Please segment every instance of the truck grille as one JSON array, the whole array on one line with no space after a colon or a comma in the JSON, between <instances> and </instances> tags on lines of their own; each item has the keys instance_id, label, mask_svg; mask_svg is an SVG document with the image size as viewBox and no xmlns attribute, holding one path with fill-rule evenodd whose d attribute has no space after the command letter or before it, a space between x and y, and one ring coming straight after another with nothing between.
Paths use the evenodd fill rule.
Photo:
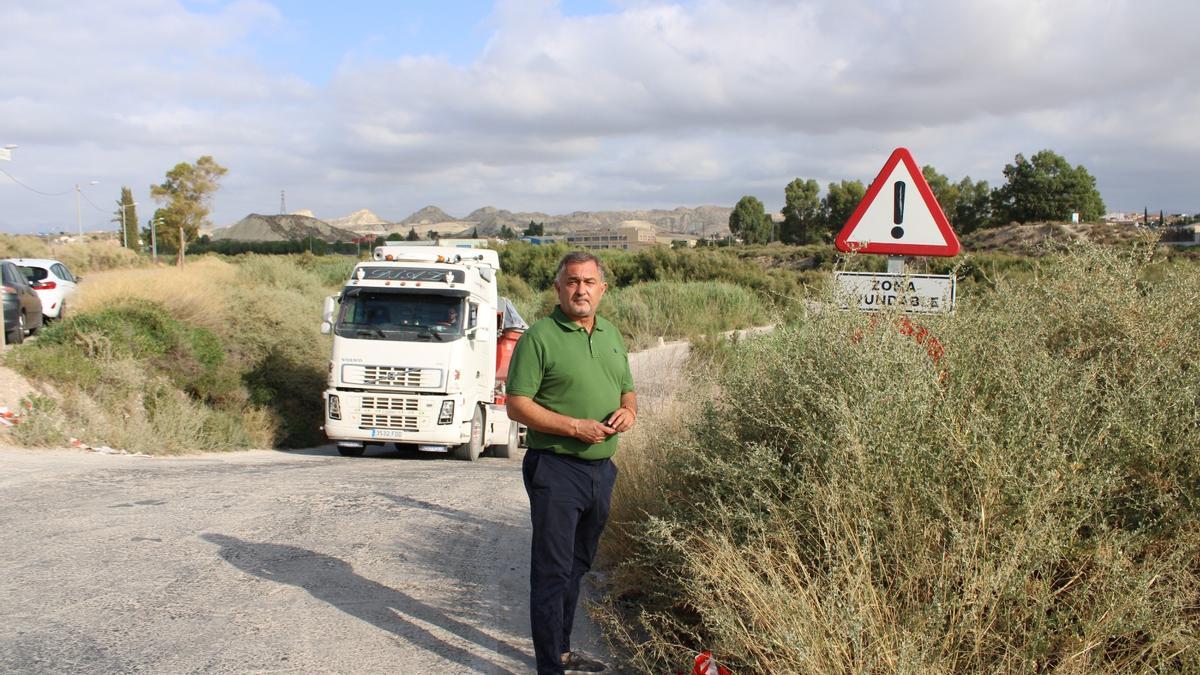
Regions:
<instances>
[{"instance_id":1,"label":"truck grille","mask_svg":"<svg viewBox=\"0 0 1200 675\"><path fill-rule=\"evenodd\" d=\"M435 388L441 386L441 369L413 368L373 365L344 365L343 370L343 381L347 384L370 385L381 385L414 388Z\"/></svg>"},{"instance_id":2,"label":"truck grille","mask_svg":"<svg viewBox=\"0 0 1200 675\"><path fill-rule=\"evenodd\" d=\"M419 399L411 397L379 396L364 396L361 400L360 428L367 429L394 429L412 431L418 430L418 420L417 413L419 405Z\"/></svg>"}]
</instances>

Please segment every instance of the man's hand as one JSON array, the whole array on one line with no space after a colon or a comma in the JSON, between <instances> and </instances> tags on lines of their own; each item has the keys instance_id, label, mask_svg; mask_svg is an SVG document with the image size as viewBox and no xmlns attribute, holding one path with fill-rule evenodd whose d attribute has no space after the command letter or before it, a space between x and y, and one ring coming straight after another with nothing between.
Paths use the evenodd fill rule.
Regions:
<instances>
[{"instance_id":1,"label":"man's hand","mask_svg":"<svg viewBox=\"0 0 1200 675\"><path fill-rule=\"evenodd\" d=\"M592 420L584 419L575 419L572 424L572 436L577 439L586 443L593 444L599 443L605 440L613 434L617 433L617 429L603 423Z\"/></svg>"},{"instance_id":2,"label":"man's hand","mask_svg":"<svg viewBox=\"0 0 1200 675\"><path fill-rule=\"evenodd\" d=\"M624 432L633 427L636 420L636 411L626 407L621 407L605 420L605 424L616 432Z\"/></svg>"}]
</instances>

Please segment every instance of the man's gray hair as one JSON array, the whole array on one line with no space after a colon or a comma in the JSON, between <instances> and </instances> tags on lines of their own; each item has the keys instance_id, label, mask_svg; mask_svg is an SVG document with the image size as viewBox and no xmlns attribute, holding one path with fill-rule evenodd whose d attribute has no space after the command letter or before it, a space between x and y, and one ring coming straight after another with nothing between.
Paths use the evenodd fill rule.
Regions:
<instances>
[{"instance_id":1,"label":"man's gray hair","mask_svg":"<svg viewBox=\"0 0 1200 675\"><path fill-rule=\"evenodd\" d=\"M598 257L591 253L586 251L574 251L565 255L561 260L559 264L554 278L556 282L561 282L564 269L567 265L594 262L599 272L601 282L606 282L605 269L602 263Z\"/></svg>"}]
</instances>

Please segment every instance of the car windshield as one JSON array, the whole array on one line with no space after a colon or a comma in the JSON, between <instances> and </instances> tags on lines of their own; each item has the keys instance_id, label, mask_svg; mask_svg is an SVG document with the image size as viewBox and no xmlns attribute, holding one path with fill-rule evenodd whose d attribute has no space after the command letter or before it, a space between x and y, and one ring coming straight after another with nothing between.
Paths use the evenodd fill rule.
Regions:
<instances>
[{"instance_id":1,"label":"car windshield","mask_svg":"<svg viewBox=\"0 0 1200 675\"><path fill-rule=\"evenodd\" d=\"M334 329L338 336L360 339L377 339L411 341L445 341L461 337L463 322L463 298L431 294L417 294L356 288L347 291L343 297L339 317Z\"/></svg>"}]
</instances>

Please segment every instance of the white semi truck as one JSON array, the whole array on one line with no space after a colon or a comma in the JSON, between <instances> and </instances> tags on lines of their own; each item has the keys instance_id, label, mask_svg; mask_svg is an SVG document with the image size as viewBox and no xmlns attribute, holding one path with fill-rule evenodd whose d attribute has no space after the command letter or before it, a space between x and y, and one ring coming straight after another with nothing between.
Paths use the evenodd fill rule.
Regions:
<instances>
[{"instance_id":1,"label":"white semi truck","mask_svg":"<svg viewBox=\"0 0 1200 675\"><path fill-rule=\"evenodd\" d=\"M448 452L457 459L475 461L486 448L495 456L508 457L516 450L523 435L521 427L506 415L504 384L512 349L526 326L509 302L498 295L499 258L495 250L398 245L375 247L371 260L357 264L340 294L326 298L321 330L334 336L325 401L324 432L344 456L361 456L367 447L390 442L415 446L420 450Z\"/></svg>"}]
</instances>

